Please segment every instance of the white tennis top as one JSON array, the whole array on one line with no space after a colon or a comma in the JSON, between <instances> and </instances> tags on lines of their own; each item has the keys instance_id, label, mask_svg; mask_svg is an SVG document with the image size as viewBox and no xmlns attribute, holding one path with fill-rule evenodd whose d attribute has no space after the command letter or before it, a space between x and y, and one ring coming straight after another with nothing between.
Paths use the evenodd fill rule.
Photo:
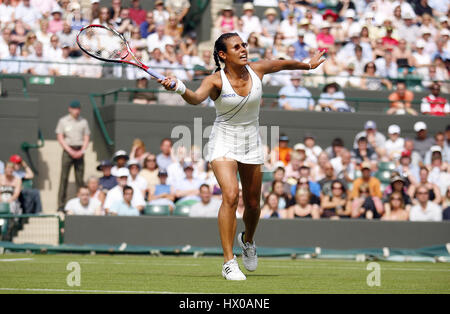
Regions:
<instances>
[{"instance_id":1,"label":"white tennis top","mask_svg":"<svg viewBox=\"0 0 450 314\"><path fill-rule=\"evenodd\" d=\"M240 95L235 92L230 83L223 70L220 71L222 82L222 89L218 98L214 101L216 109L216 118L211 133L208 144L208 153L207 160L212 161L218 158L223 157L234 159L242 163L255 164L264 164L263 150L259 130L259 113L262 94L262 84L259 78L249 65L245 65L250 75L252 83L251 89L248 95Z\"/></svg>"}]
</instances>

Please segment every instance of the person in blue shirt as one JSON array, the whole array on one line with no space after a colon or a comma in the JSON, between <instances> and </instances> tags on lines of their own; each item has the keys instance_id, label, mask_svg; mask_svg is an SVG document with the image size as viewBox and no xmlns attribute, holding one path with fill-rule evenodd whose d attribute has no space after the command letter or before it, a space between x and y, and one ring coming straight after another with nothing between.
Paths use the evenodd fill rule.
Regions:
<instances>
[{"instance_id":1,"label":"person in blue shirt","mask_svg":"<svg viewBox=\"0 0 450 314\"><path fill-rule=\"evenodd\" d=\"M295 49L295 51L294 58L299 61L301 61L309 57L309 52L308 54L309 47L304 41L305 33L306 32L302 29L298 31L298 40L292 45Z\"/></svg>"},{"instance_id":2,"label":"person in blue shirt","mask_svg":"<svg viewBox=\"0 0 450 314\"><path fill-rule=\"evenodd\" d=\"M314 106L314 101L311 97L311 93L307 89L300 86L301 80L301 74L298 72L294 72L291 77L292 86L285 86L279 90L279 106L286 110L313 110ZM297 98L291 98L292 96Z\"/></svg>"},{"instance_id":3,"label":"person in blue shirt","mask_svg":"<svg viewBox=\"0 0 450 314\"><path fill-rule=\"evenodd\" d=\"M109 190L116 186L117 184L117 178L111 174L111 170L113 166L112 162L109 160L102 160L100 164L96 169L103 172L103 176L99 179L99 186L100 184L102 190Z\"/></svg>"},{"instance_id":4,"label":"person in blue shirt","mask_svg":"<svg viewBox=\"0 0 450 314\"><path fill-rule=\"evenodd\" d=\"M143 38L147 38L148 36L156 31L156 25L154 19L153 12L148 10L145 21L141 23L140 28L141 37Z\"/></svg>"},{"instance_id":5,"label":"person in blue shirt","mask_svg":"<svg viewBox=\"0 0 450 314\"><path fill-rule=\"evenodd\" d=\"M117 201L112 204L110 210L111 215L118 216L139 216L139 210L136 208L132 206L131 202L133 197L133 192L134 194L133 188L130 186L126 185L123 189L123 200Z\"/></svg>"}]
</instances>

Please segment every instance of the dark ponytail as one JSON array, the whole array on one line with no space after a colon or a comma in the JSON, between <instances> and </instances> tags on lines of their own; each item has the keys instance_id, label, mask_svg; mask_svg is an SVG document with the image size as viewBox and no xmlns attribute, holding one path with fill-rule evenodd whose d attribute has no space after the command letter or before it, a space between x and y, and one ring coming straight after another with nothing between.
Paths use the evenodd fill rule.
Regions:
<instances>
[{"instance_id":1,"label":"dark ponytail","mask_svg":"<svg viewBox=\"0 0 450 314\"><path fill-rule=\"evenodd\" d=\"M225 61L219 56L219 51L227 52L225 41L229 38L236 36L240 36L236 33L224 33L215 41L214 50L213 56L214 56L215 63L217 67L218 68L214 71L216 72L221 70L221 67L220 62L221 62Z\"/></svg>"}]
</instances>

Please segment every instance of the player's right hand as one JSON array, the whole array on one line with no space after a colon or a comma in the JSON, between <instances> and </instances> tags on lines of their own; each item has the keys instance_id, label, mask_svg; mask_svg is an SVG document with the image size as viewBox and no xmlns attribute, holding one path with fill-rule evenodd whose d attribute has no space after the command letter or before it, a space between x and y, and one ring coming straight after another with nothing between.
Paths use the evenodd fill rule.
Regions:
<instances>
[{"instance_id":1,"label":"player's right hand","mask_svg":"<svg viewBox=\"0 0 450 314\"><path fill-rule=\"evenodd\" d=\"M171 91L175 91L177 86L177 84L175 84L173 88L171 87L172 83L173 82L177 82L177 79L174 77L167 76L164 80L158 79L157 81L167 90Z\"/></svg>"}]
</instances>

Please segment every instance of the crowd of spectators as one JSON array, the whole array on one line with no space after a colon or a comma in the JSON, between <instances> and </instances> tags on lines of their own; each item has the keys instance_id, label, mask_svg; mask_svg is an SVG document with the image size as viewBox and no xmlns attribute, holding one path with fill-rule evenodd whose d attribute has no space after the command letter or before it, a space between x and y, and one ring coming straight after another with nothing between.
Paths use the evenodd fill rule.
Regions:
<instances>
[{"instance_id":1,"label":"crowd of spectators","mask_svg":"<svg viewBox=\"0 0 450 314\"><path fill-rule=\"evenodd\" d=\"M427 125L421 121L414 123L415 138L404 138L398 125L390 125L387 130L379 130L374 121L365 121L363 130L355 135L354 142L345 144L341 138L335 138L329 147L319 147L313 134L306 134L303 142L291 145L287 135L281 133L278 146L268 151L263 170L270 174L263 182L261 200L261 218L274 218L289 219L300 218L323 219L371 219L425 221L438 221L450 218L450 126L430 137ZM108 160L101 161L97 168L100 175L88 178L87 185L80 187L76 198L68 201L65 207L66 214L115 215L143 215L148 205L167 205L171 213L179 206L188 206L191 217L217 217L221 199L221 191L209 164L204 160L196 147L173 147L171 139L166 138L161 141L158 153L149 151L140 139L135 139L129 151L119 150ZM237 214L240 218L244 209L241 192Z\"/></svg>"},{"instance_id":2,"label":"crowd of spectators","mask_svg":"<svg viewBox=\"0 0 450 314\"><path fill-rule=\"evenodd\" d=\"M265 59L294 59L307 62L312 53L318 49L327 51L328 63L304 76L303 86L318 86L335 83L342 88L351 87L372 90L392 89L397 79L414 79L417 83L412 88L429 88L433 82L439 82L443 92L448 92L450 52L449 9L448 1L424 0L344 0L336 3L310 0L306 1L275 1L255 1L257 5L274 5L266 8L263 14L257 15L251 0L242 5L242 15L238 16L233 6L225 6L213 20L215 37L225 32L237 32L244 41L248 41L250 62ZM0 26L1 30L0 47L0 71L7 73L30 73L36 75L72 75L84 77L116 77L134 80L142 78L145 74L138 69L131 67L101 65L98 61L81 53L75 39L78 30L90 23L109 25L123 33L129 40L137 57L167 75L174 75L183 80L201 79L215 68L210 50L200 52L196 33L184 30L184 20L190 8L189 0L165 1L159 0L154 2L154 9L142 10L140 0L132 0L130 7L124 6L123 0L112 0L110 7L100 5L99 0L38 0L3 0L0 5ZM264 83L270 85L290 86L294 84L288 71L265 76ZM321 103L318 108L329 110L351 110L346 106L337 106Z\"/></svg>"}]
</instances>

